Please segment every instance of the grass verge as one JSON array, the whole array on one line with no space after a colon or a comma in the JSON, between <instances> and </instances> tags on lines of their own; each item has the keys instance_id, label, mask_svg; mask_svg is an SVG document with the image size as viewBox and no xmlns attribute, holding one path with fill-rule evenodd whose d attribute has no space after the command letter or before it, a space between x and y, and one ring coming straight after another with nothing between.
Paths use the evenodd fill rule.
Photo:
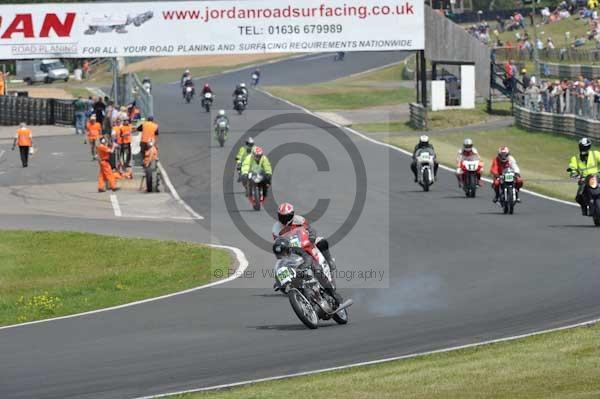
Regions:
<instances>
[{"instance_id":1,"label":"grass verge","mask_svg":"<svg viewBox=\"0 0 600 399\"><path fill-rule=\"evenodd\" d=\"M139 239L131 239L72 232L0 231L0 326L72 314L116 305L161 295L201 285L210 282L217 269L226 271L233 260L227 251L190 243Z\"/></svg>"},{"instance_id":2,"label":"grass verge","mask_svg":"<svg viewBox=\"0 0 600 399\"><path fill-rule=\"evenodd\" d=\"M432 112L428 112L428 125L431 130L436 130L453 128L488 122L501 117L507 117L511 116L511 104L508 102L494 103L494 108L492 112L488 112L485 104L477 104L475 109L471 110L461 109L448 110ZM389 123L385 122L381 122L361 124L355 124L351 127L366 132L399 132L415 130L409 122L401 121L390 121Z\"/></svg>"},{"instance_id":3,"label":"grass verge","mask_svg":"<svg viewBox=\"0 0 600 399\"><path fill-rule=\"evenodd\" d=\"M353 84L333 83L326 83L326 84L299 86L273 86L265 88L268 92L309 109L318 111L359 109L367 107L407 103L415 99L414 90L402 87L391 89L377 88L367 85L362 86Z\"/></svg>"},{"instance_id":4,"label":"grass verge","mask_svg":"<svg viewBox=\"0 0 600 399\"><path fill-rule=\"evenodd\" d=\"M487 130L483 126L481 129L467 132L431 134L431 140L435 147L439 162L451 167L455 167L456 154L466 136L472 138L485 163L484 167L487 175L492 159L496 156L498 148L504 145L508 146L518 162L525 182L525 187L544 194L567 200L572 201L576 190L576 185L574 181L569 179L565 170L572 155L577 152L577 139L556 134L524 130L514 127ZM389 136L384 140L388 143L412 152L420 134L416 133L400 136Z\"/></svg>"},{"instance_id":5,"label":"grass verge","mask_svg":"<svg viewBox=\"0 0 600 399\"><path fill-rule=\"evenodd\" d=\"M369 399L416 398L451 398L462 399L489 398L502 399L523 398L600 398L600 378L597 371L600 367L600 346L596 345L600 337L600 325L594 325L558 332L538 335L510 342L499 343L381 364L251 385L227 390L172 396L171 399L223 399L252 398L259 399L280 398L283 391L287 398Z\"/></svg>"}]
</instances>

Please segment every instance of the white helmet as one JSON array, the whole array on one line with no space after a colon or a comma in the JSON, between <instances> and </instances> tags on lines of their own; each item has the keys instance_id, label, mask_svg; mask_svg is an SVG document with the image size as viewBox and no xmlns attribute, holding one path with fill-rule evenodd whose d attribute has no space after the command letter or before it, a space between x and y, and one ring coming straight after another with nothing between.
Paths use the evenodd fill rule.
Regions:
<instances>
[{"instance_id":1,"label":"white helmet","mask_svg":"<svg viewBox=\"0 0 600 399\"><path fill-rule=\"evenodd\" d=\"M464 140L463 145L463 149L472 149L473 145L473 143L472 139L468 138Z\"/></svg>"},{"instance_id":2,"label":"white helmet","mask_svg":"<svg viewBox=\"0 0 600 399\"><path fill-rule=\"evenodd\" d=\"M222 109L218 111L218 116L225 116L226 112L225 114L225 110Z\"/></svg>"},{"instance_id":3,"label":"white helmet","mask_svg":"<svg viewBox=\"0 0 600 399\"><path fill-rule=\"evenodd\" d=\"M240 86L241 88L245 88L246 87L245 83L241 83Z\"/></svg>"},{"instance_id":4,"label":"white helmet","mask_svg":"<svg viewBox=\"0 0 600 399\"><path fill-rule=\"evenodd\" d=\"M429 143L429 137L427 135L424 135L420 136L420 142L421 144L425 144Z\"/></svg>"},{"instance_id":5,"label":"white helmet","mask_svg":"<svg viewBox=\"0 0 600 399\"><path fill-rule=\"evenodd\" d=\"M186 74L190 74L190 70L188 69L186 69L185 72Z\"/></svg>"}]
</instances>

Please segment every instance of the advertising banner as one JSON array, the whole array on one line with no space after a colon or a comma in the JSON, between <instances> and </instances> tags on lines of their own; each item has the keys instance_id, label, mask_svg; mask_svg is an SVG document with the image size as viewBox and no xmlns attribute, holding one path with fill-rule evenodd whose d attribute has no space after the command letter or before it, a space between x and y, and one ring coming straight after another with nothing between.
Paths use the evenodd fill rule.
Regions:
<instances>
[{"instance_id":1,"label":"advertising banner","mask_svg":"<svg viewBox=\"0 0 600 399\"><path fill-rule=\"evenodd\" d=\"M151 56L301 52L417 50L424 48L424 2L420 0L304 0L300 1L282 0L254 0L250 1L203 1L169 2L20 4L0 5L0 59L17 59L55 57L85 58L90 57Z\"/></svg>"}]
</instances>

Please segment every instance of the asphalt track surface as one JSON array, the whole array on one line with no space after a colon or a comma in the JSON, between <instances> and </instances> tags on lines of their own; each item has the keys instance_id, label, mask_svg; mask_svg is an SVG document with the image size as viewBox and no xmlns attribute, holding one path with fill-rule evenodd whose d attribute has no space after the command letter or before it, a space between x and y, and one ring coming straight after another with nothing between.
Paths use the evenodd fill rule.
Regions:
<instances>
[{"instance_id":1,"label":"asphalt track surface","mask_svg":"<svg viewBox=\"0 0 600 399\"><path fill-rule=\"evenodd\" d=\"M327 237L347 218L357 187L366 189L366 205L353 229L333 249L341 270L385 270L386 281L338 281L342 294L355 300L347 327L328 322L310 332L295 317L285 297L272 293L270 278L241 278L225 285L156 302L103 313L0 331L0 397L5 398L124 398L198 388L311 370L453 346L560 326L600 316L600 304L597 232L575 207L525 195L514 216L503 216L491 202L490 186L483 187L476 199L464 199L453 175L440 169L439 179L428 194L413 183L407 156L348 133L366 166L367 180L356 185L348 154L327 135L328 127L294 123L271 128L258 139L268 153L285 142L310 143L326 154L329 170L320 172L306 155L288 155L277 164L273 179L276 199L292 201L301 211L309 211L320 197L330 199L329 208L314 226ZM125 222L91 226L80 220L69 220L62 228L98 229L144 235L177 237L232 245L242 249L251 263L247 271L258 273L273 266L273 255L250 242L235 226L231 217L243 218L260 235L268 240L273 219L266 211L251 212L237 185L223 191L222 175L227 157L245 130L269 116L299 111L253 90L247 113L231 117L232 131L224 149L218 148L207 131L209 116L199 111L199 104L183 105L177 85L156 87L157 118L161 123L161 159L181 197L206 219L194 225ZM308 75L317 80L355 72L360 59L374 63L375 55L354 59L351 53L343 63L330 70L331 58L289 61L262 68L276 83L309 83ZM212 79L219 105L230 109L230 93L235 82L248 77L249 70ZM2 218L0 226L49 227L64 221L49 218L13 218ZM224 204L225 196L233 196L240 210L229 215ZM360 288L380 284L390 287L383 289Z\"/></svg>"}]
</instances>

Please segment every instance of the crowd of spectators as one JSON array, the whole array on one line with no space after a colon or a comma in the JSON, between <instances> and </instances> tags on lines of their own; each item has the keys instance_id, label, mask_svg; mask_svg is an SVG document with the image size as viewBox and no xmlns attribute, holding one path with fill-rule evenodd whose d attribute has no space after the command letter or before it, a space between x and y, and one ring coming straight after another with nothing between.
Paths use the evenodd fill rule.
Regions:
<instances>
[{"instance_id":1,"label":"crowd of spectators","mask_svg":"<svg viewBox=\"0 0 600 399\"><path fill-rule=\"evenodd\" d=\"M529 74L524 68L519 71L514 61L510 60L502 66L504 79L503 83L506 89L515 93L515 98L525 107L535 112L547 112L561 114L571 114L590 119L600 120L600 79L596 80L587 79L582 76L575 80L557 80L539 79L534 75Z\"/></svg>"}]
</instances>

